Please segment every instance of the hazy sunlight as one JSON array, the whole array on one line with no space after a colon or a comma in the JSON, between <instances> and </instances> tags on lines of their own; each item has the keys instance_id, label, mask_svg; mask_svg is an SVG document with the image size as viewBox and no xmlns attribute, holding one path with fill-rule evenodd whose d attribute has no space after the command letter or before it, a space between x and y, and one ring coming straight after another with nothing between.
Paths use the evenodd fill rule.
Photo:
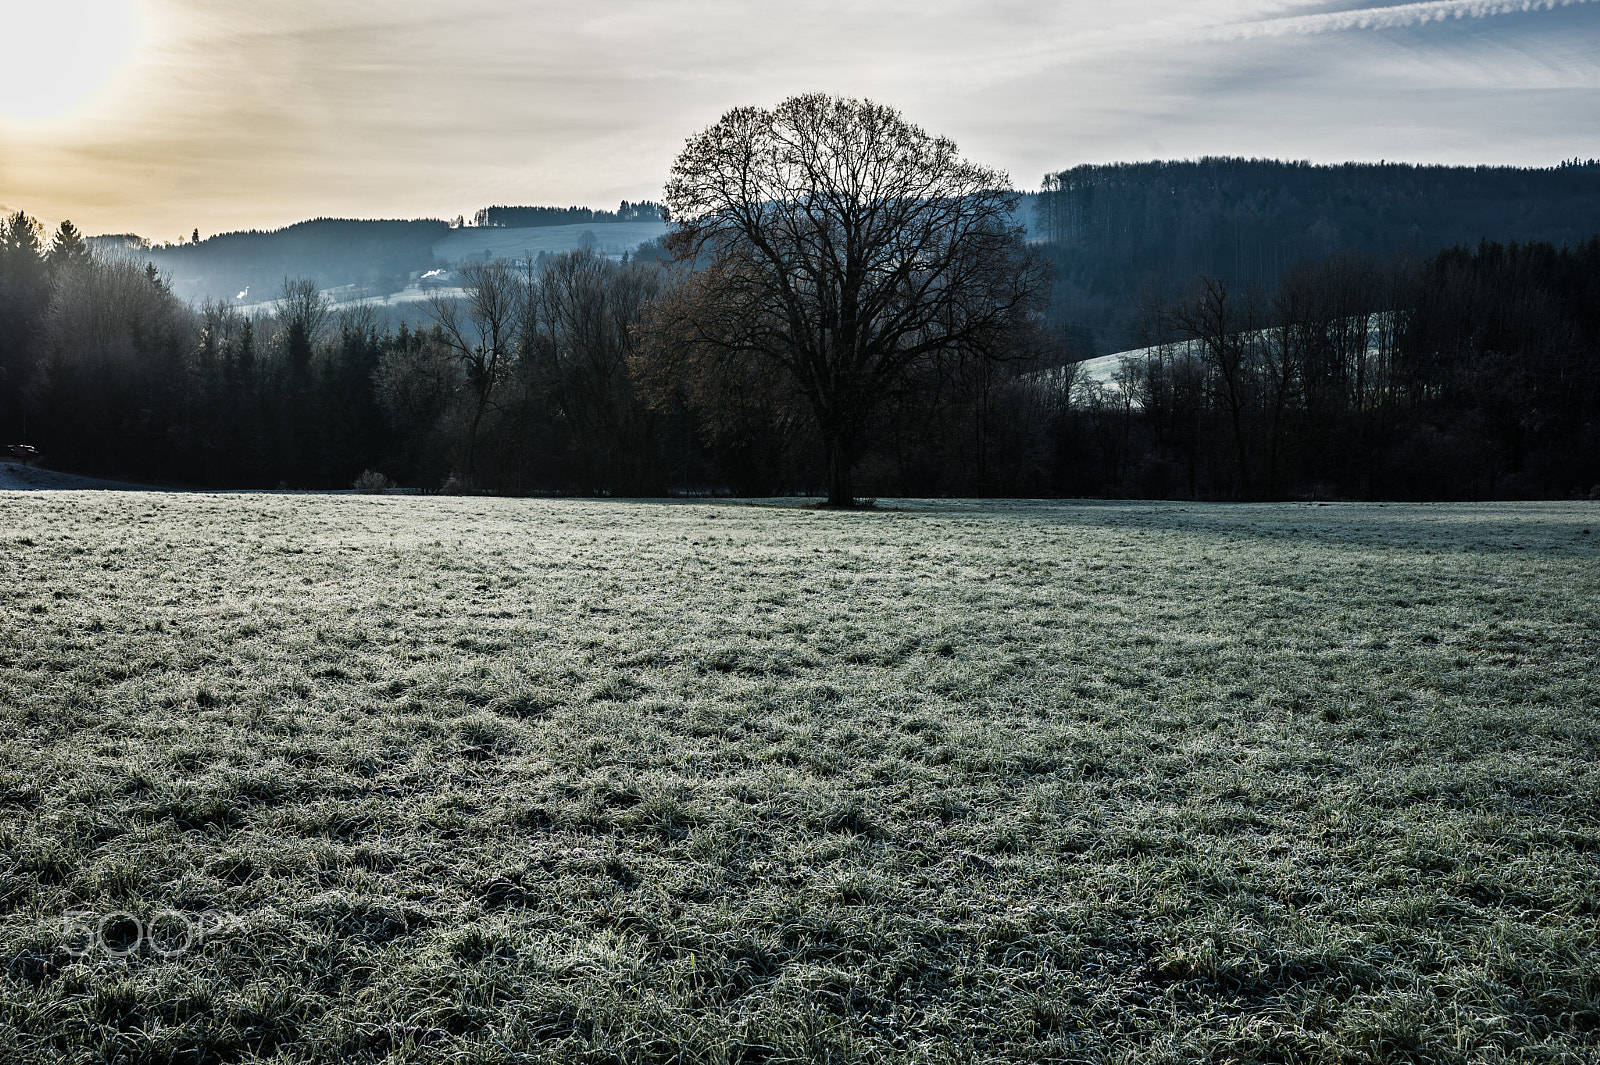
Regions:
<instances>
[{"instance_id":1,"label":"hazy sunlight","mask_svg":"<svg viewBox=\"0 0 1600 1065\"><path fill-rule=\"evenodd\" d=\"M33 122L49 121L70 114L101 88L132 55L142 30L138 7L130 0L52 0L47 4L21 6L8 12L6 34L10 43L6 62L0 65L0 118Z\"/></svg>"}]
</instances>

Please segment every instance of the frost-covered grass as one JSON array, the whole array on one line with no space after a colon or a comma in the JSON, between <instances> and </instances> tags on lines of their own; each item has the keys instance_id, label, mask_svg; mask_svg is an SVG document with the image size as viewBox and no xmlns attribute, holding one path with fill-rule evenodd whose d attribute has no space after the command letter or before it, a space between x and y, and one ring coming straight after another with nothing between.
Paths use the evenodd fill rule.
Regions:
<instances>
[{"instance_id":1,"label":"frost-covered grass","mask_svg":"<svg viewBox=\"0 0 1600 1065\"><path fill-rule=\"evenodd\" d=\"M1594 1061L1600 1053L1600 508L1590 504L1460 506L920 505L853 514L767 506L429 498L0 492L0 1057L21 1062L392 1061Z\"/></svg>"}]
</instances>

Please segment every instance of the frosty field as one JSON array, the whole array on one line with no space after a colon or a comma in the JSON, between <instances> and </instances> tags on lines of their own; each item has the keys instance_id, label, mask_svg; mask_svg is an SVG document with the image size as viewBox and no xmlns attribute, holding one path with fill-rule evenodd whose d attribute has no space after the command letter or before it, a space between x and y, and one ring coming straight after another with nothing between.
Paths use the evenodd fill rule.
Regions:
<instances>
[{"instance_id":1,"label":"frosty field","mask_svg":"<svg viewBox=\"0 0 1600 1065\"><path fill-rule=\"evenodd\" d=\"M394 497L0 492L0 1057L20 1062L1425 1061L1595 1062L1600 1047L1600 506L1591 503L1442 506L920 503L850 514L771 505Z\"/></svg>"}]
</instances>

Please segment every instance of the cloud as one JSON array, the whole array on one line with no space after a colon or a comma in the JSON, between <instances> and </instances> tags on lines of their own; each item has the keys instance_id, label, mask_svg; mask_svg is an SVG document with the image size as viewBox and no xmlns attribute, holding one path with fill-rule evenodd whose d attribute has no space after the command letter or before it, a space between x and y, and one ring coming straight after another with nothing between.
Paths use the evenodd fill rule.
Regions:
<instances>
[{"instance_id":1,"label":"cloud","mask_svg":"<svg viewBox=\"0 0 1600 1065\"><path fill-rule=\"evenodd\" d=\"M1427 0L1413 3L1282 17L1236 23L1212 31L1205 36L1217 40L1246 40L1255 38L1321 34L1360 30L1379 30L1408 28L1430 23L1548 11L1587 4L1592 0Z\"/></svg>"},{"instance_id":2,"label":"cloud","mask_svg":"<svg viewBox=\"0 0 1600 1065\"><path fill-rule=\"evenodd\" d=\"M770 105L798 91L832 91L890 102L929 131L952 136L972 158L1010 171L1019 181L1078 162L1207 154L1260 154L1324 160L1389 157L1422 161L1546 163L1584 153L1600 133L1600 0L1448 0L1373 7L1371 0L803 0L757 5L745 0L613 0L585 7L554 0L278 0L139 0L151 31L114 86L70 118L48 126L0 126L0 197L52 222L68 216L92 233L138 231L159 239L202 230L281 226L313 215L451 217L490 203L588 203L654 198L683 140L734 105Z\"/></svg>"}]
</instances>

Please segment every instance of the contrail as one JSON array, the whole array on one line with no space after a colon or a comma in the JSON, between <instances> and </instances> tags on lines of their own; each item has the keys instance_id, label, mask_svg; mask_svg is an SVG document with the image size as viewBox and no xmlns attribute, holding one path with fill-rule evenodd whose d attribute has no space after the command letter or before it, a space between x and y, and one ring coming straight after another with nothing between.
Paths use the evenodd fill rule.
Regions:
<instances>
[{"instance_id":1,"label":"contrail","mask_svg":"<svg viewBox=\"0 0 1600 1065\"><path fill-rule=\"evenodd\" d=\"M1397 5L1348 11L1286 17L1238 24L1219 29L1207 36L1225 39L1242 39L1276 36L1316 34L1354 30L1399 28L1435 22L1550 10L1589 3L1593 0L1427 0Z\"/></svg>"}]
</instances>

